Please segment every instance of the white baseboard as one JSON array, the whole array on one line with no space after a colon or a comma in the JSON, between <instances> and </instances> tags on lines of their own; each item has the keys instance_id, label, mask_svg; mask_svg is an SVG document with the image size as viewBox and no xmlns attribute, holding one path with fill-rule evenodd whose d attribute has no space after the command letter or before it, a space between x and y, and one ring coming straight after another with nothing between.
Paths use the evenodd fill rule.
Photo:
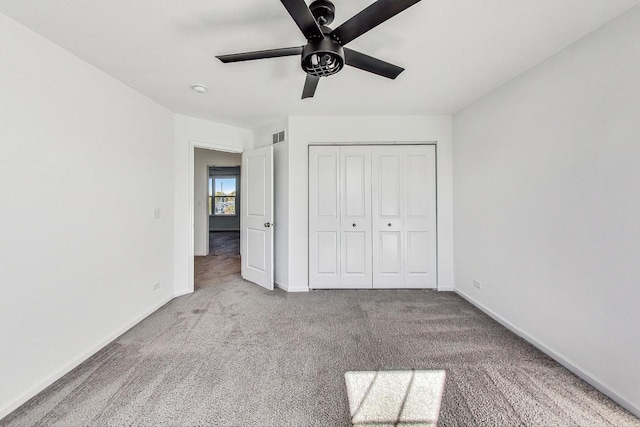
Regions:
<instances>
[{"instance_id":1,"label":"white baseboard","mask_svg":"<svg viewBox=\"0 0 640 427\"><path fill-rule=\"evenodd\" d=\"M307 288L294 288L290 287L287 285L276 282L275 281L275 286L287 292L309 292L309 289Z\"/></svg>"},{"instance_id":2,"label":"white baseboard","mask_svg":"<svg viewBox=\"0 0 640 427\"><path fill-rule=\"evenodd\" d=\"M181 290L183 291L174 292L173 297L174 298L180 297L186 295L191 294L195 291L191 290Z\"/></svg>"},{"instance_id":3,"label":"white baseboard","mask_svg":"<svg viewBox=\"0 0 640 427\"><path fill-rule=\"evenodd\" d=\"M21 396L0 409L0 420L5 417L42 391L87 360L127 331L173 299L175 295L170 295L138 316L121 328L111 334L96 345L52 374L42 382L32 388Z\"/></svg>"},{"instance_id":4,"label":"white baseboard","mask_svg":"<svg viewBox=\"0 0 640 427\"><path fill-rule=\"evenodd\" d=\"M456 290L452 287L439 287L438 286L437 291L446 292L453 292Z\"/></svg>"},{"instance_id":5,"label":"white baseboard","mask_svg":"<svg viewBox=\"0 0 640 427\"><path fill-rule=\"evenodd\" d=\"M506 319L494 312L465 293L455 288L456 293L502 325L534 346L588 383L636 416L640 418L640 408L621 396L603 381L588 372L563 355L553 350L529 334L514 325Z\"/></svg>"}]
</instances>

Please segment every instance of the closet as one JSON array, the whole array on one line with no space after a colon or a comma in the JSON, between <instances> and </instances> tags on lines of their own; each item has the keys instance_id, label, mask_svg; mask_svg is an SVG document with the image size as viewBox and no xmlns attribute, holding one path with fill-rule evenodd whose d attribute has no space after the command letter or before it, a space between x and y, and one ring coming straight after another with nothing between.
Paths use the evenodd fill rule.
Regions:
<instances>
[{"instance_id":1,"label":"closet","mask_svg":"<svg viewBox=\"0 0 640 427\"><path fill-rule=\"evenodd\" d=\"M311 289L360 288L436 288L436 161L434 145L373 145L335 146L309 146L309 285Z\"/></svg>"}]
</instances>

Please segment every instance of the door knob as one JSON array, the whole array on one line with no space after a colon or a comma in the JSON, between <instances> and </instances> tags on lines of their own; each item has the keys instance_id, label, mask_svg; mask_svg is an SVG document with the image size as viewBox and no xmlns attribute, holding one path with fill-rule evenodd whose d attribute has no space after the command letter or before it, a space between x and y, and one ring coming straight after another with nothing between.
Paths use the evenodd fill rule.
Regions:
<instances>
[{"instance_id":1,"label":"door knob","mask_svg":"<svg viewBox=\"0 0 640 427\"><path fill-rule=\"evenodd\" d=\"M268 228L272 225L268 222L264 224L264 227Z\"/></svg>"},{"instance_id":2,"label":"door knob","mask_svg":"<svg viewBox=\"0 0 640 427\"><path fill-rule=\"evenodd\" d=\"M356 227L356 223L353 223L352 226L355 227Z\"/></svg>"},{"instance_id":3,"label":"door knob","mask_svg":"<svg viewBox=\"0 0 640 427\"><path fill-rule=\"evenodd\" d=\"M390 223L388 223L388 226L390 227L393 225Z\"/></svg>"}]
</instances>

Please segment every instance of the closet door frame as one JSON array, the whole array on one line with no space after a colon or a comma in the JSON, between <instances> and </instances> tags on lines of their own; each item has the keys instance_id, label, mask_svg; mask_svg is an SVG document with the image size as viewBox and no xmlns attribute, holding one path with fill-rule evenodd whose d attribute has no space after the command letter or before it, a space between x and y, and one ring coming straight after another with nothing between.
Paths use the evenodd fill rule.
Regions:
<instances>
[{"instance_id":1,"label":"closet door frame","mask_svg":"<svg viewBox=\"0 0 640 427\"><path fill-rule=\"evenodd\" d=\"M343 288L347 289L370 288L408 288L437 289L437 194L437 144L428 142L412 143L368 143L353 143L309 144L308 148L309 160L309 265L309 289L330 289ZM370 199L369 212L369 238L370 282L366 281L357 284L343 283L342 276L337 282L321 279L314 273L317 263L312 248L315 241L314 234L314 222L312 218L313 207L314 187L318 182L312 182L313 177L312 154L313 150L317 149L321 151L329 147L340 152L342 147L354 147L356 152L358 147L369 147L373 153L382 147L398 147L408 149L422 146L431 146L434 158L432 164L433 168L428 170L429 181L433 188L431 208L433 213L432 222L429 226L430 247L433 251L430 262L431 267L428 273L428 281L416 282L417 276L425 276L424 272L410 272L411 265L406 254L408 236L406 230L395 230L394 227L399 227L406 219L406 207L403 200L401 219L390 222L393 226L389 227L389 222L379 224L378 229L385 224L388 232L390 229L401 233L401 268L403 277L401 286L391 281L381 286L373 287L374 281L373 275L379 266L374 260L375 236L374 199L373 155L370 153L369 164L370 170L369 179ZM344 249L343 245L344 233L353 222L349 222L349 215L343 215L344 190L340 181L338 185L339 195L340 227L336 237L336 243L339 247L338 264L337 268L340 272L340 277L344 269ZM338 180L341 181L343 173L342 155L339 153L340 170ZM402 184L404 188L407 177L403 169Z\"/></svg>"}]
</instances>

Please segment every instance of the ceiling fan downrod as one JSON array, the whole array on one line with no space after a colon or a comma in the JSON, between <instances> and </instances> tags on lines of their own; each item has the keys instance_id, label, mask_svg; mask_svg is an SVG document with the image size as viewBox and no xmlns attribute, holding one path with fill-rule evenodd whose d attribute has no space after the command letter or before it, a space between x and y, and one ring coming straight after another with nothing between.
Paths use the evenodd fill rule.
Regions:
<instances>
[{"instance_id":1,"label":"ceiling fan downrod","mask_svg":"<svg viewBox=\"0 0 640 427\"><path fill-rule=\"evenodd\" d=\"M317 23L321 26L325 26L329 25L333 22L335 15L335 5L331 1L327 0L316 0L310 4L309 8L315 19Z\"/></svg>"}]
</instances>

